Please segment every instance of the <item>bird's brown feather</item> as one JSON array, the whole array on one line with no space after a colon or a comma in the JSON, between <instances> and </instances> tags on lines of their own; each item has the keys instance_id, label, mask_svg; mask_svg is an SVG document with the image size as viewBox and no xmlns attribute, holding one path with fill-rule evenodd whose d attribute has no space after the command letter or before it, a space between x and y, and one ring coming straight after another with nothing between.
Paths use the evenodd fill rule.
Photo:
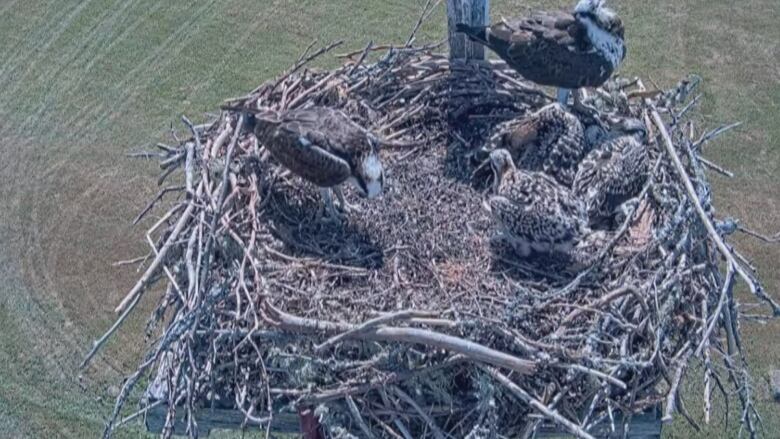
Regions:
<instances>
[{"instance_id":1,"label":"bird's brown feather","mask_svg":"<svg viewBox=\"0 0 780 439\"><path fill-rule=\"evenodd\" d=\"M277 161L294 173L320 187L332 187L343 183L352 175L361 159L371 152L371 148L367 141L367 133L340 111L321 107L287 111L277 116L258 119L255 131L259 141L265 146Z\"/></svg>"},{"instance_id":2,"label":"bird's brown feather","mask_svg":"<svg viewBox=\"0 0 780 439\"><path fill-rule=\"evenodd\" d=\"M599 55L587 37L587 30L572 14L565 12L535 12L531 16L509 20L504 20L486 28L473 28L464 31L470 36L486 45L526 78L538 84L565 88L596 87L604 83L614 71L614 67L605 59Z\"/></svg>"}]
</instances>

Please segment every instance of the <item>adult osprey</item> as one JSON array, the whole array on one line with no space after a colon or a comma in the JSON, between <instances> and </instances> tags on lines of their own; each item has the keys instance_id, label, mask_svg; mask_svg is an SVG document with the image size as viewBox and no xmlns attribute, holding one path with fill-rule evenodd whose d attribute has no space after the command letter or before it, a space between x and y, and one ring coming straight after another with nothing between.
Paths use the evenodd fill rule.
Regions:
<instances>
[{"instance_id":1,"label":"adult osprey","mask_svg":"<svg viewBox=\"0 0 780 439\"><path fill-rule=\"evenodd\" d=\"M491 165L495 174L494 193L486 203L486 207L492 214L506 238L521 257L529 256L532 250L544 253L569 252L590 231L587 227L588 219L584 204L569 191L561 186L548 176L539 172L528 172L516 168L508 151L501 149L491 152Z\"/></svg>"},{"instance_id":2,"label":"adult osprey","mask_svg":"<svg viewBox=\"0 0 780 439\"><path fill-rule=\"evenodd\" d=\"M253 116L254 132L258 140L271 153L272 157L295 174L319 187L329 214L338 217L329 189L334 191L345 211L355 209L344 198L341 188L343 183L351 183L361 195L370 199L381 195L384 183L384 171L378 151L379 141L375 136L354 122L343 111L322 107L314 107L278 112L258 112Z\"/></svg>"},{"instance_id":3,"label":"adult osprey","mask_svg":"<svg viewBox=\"0 0 780 439\"><path fill-rule=\"evenodd\" d=\"M617 122L613 128L614 137L587 155L580 165L573 184L573 192L585 201L591 220L597 220L614 215L624 203L637 195L647 180L649 169L649 159L646 145L647 129L643 122L637 119L627 118Z\"/></svg>"},{"instance_id":4,"label":"adult osprey","mask_svg":"<svg viewBox=\"0 0 780 439\"><path fill-rule=\"evenodd\" d=\"M528 17L505 20L487 27L474 27L459 23L455 29L489 48L527 79L542 85L558 87L561 103L565 104L570 90L582 87L597 87L603 84L621 64L626 55L623 24L620 18L611 10L604 6L604 0L581 0L572 12L536 12Z\"/></svg>"}]
</instances>

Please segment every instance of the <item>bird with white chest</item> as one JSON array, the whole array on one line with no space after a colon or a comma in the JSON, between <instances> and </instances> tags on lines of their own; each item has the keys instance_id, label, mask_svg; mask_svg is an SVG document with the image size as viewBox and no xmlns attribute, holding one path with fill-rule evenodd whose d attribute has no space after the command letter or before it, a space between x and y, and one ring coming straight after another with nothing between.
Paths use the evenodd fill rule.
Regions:
<instances>
[{"instance_id":1,"label":"bird with white chest","mask_svg":"<svg viewBox=\"0 0 780 439\"><path fill-rule=\"evenodd\" d=\"M344 184L351 184L361 196L371 199L378 197L383 192L384 180L384 171L379 152L379 141L377 137L354 122L342 111L324 107L313 107L276 112L272 111L254 112L252 119L253 129L259 143L265 146L275 160L296 175L319 187L328 213L335 220L341 216L334 205L330 191L335 193L344 211L357 210L355 206L350 205L344 197L342 190Z\"/></svg>"},{"instance_id":2,"label":"bird with white chest","mask_svg":"<svg viewBox=\"0 0 780 439\"><path fill-rule=\"evenodd\" d=\"M510 153L502 148L490 153L490 163L495 175L494 192L485 203L486 208L496 221L503 236L521 257L528 257L533 251L546 254L567 253L589 232L587 214L584 204L569 191L550 177L540 172L528 172L515 167Z\"/></svg>"},{"instance_id":3,"label":"bird with white chest","mask_svg":"<svg viewBox=\"0 0 780 439\"><path fill-rule=\"evenodd\" d=\"M524 17L503 20L490 26L473 26L458 24L457 30L464 33L471 39L488 47L525 78L538 84L557 87L560 102L565 104L572 89L601 86L620 66L626 55L626 49L623 23L616 13L605 6L605 0L581 0L571 12L538 11Z\"/></svg>"}]
</instances>

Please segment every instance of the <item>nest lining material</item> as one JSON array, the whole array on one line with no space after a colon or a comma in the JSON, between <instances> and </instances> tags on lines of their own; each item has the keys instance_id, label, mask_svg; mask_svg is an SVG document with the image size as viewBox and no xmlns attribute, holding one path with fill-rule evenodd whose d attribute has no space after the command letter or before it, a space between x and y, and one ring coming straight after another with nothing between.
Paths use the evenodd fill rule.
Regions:
<instances>
[{"instance_id":1,"label":"nest lining material","mask_svg":"<svg viewBox=\"0 0 780 439\"><path fill-rule=\"evenodd\" d=\"M337 107L386 140L382 155L387 177L386 191L379 200L361 200L347 190L347 198L362 209L338 225L316 219L319 201L316 189L280 168L243 126L243 115L225 110L213 121L197 127L184 118L192 135L173 146L159 144L164 179L180 168L181 186L163 192L144 211L144 215L170 191L180 195L149 234L157 239L144 275L118 308L120 318L89 354L86 363L128 316L149 286L160 282L168 287L149 323L155 342L137 371L125 383L105 435L110 436L119 412L137 381L153 376L144 410L163 403L169 407L169 422L182 413L193 437L197 429L197 410L206 407L236 408L246 414L246 426L268 426L276 412L312 406L329 437L514 437L531 433L546 418L579 437L591 437L587 429L621 412L629 415L664 402L666 421L677 411L690 419L677 393L691 359L704 359L707 414L713 388L730 380L743 403L742 422L755 433L758 416L750 399L750 383L739 342L738 313L730 291L740 275L776 314L778 306L766 296L744 260L723 242L722 227L715 231L709 188L699 156L701 144L724 130L702 134L686 118L693 105L686 102L693 85L689 80L666 92L648 92L637 81L614 80L588 101L600 114L638 117L650 126L652 176L633 202L627 219L614 225L586 265L575 270L565 258L520 258L490 239L497 231L482 203L490 182L475 170L472 152L486 142L496 125L550 103L550 98L500 62L470 63L452 61L425 48L394 48L369 65L372 47L347 57L344 65L331 71L304 68L306 63L334 46L299 59L290 72L229 104L276 109L313 105ZM592 124L594 114L582 114Z\"/></svg>"}]
</instances>

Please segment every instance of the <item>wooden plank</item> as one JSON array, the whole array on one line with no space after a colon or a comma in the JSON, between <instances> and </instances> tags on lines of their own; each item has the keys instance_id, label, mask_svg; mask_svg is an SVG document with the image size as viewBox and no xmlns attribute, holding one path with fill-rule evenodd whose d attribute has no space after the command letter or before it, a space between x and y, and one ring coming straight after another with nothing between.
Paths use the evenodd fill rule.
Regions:
<instances>
[{"instance_id":1,"label":"wooden plank","mask_svg":"<svg viewBox=\"0 0 780 439\"><path fill-rule=\"evenodd\" d=\"M204 437L209 435L212 430L236 430L240 429L245 417L240 411L219 409L201 409L196 414L200 436ZM311 414L305 412L300 415L287 413L274 415L271 429L273 433L301 434L302 425L308 432L307 438L320 438L319 428ZM660 439L662 431L661 412L657 407L645 413L632 416L627 439ZM615 432L611 432L611 427L608 422L596 426L588 432L600 439L623 439L623 418L619 415L615 415ZM165 424L167 406L158 406L147 413L145 421L147 430L157 434L161 433ZM546 439L568 439L573 438L553 424L545 423L538 429L536 437ZM186 427L182 410L177 411L174 429L174 435L186 435ZM264 430L266 425L248 425L247 430Z\"/></svg>"},{"instance_id":2,"label":"wooden plank","mask_svg":"<svg viewBox=\"0 0 780 439\"><path fill-rule=\"evenodd\" d=\"M204 437L209 435L212 430L240 430L245 418L242 412L236 410L214 409L200 409L194 414L198 424L199 436ZM277 433L300 434L301 430L300 419L298 414L283 413L274 415L271 425L271 431ZM148 432L160 434L164 428L168 409L167 405L161 405L148 411L145 418L145 425ZM184 420L184 408L177 410L174 426L174 435L185 436L187 426ZM246 430L264 430L267 425L248 425Z\"/></svg>"},{"instance_id":3,"label":"wooden plank","mask_svg":"<svg viewBox=\"0 0 780 439\"><path fill-rule=\"evenodd\" d=\"M644 413L632 416L629 425L627 439L660 439L662 431L661 411L659 406ZM600 439L621 439L624 437L623 420L623 416L615 415L615 430L613 433L610 422L605 422L597 425L587 432ZM563 432L557 426L550 424L543 424L539 429L536 437L546 439L569 439L574 437Z\"/></svg>"},{"instance_id":4,"label":"wooden plank","mask_svg":"<svg viewBox=\"0 0 780 439\"><path fill-rule=\"evenodd\" d=\"M450 59L485 60L485 48L480 44L471 41L463 34L455 32L455 25L459 23L468 24L474 26L486 26L489 22L489 0L447 0L448 27L449 31Z\"/></svg>"}]
</instances>

